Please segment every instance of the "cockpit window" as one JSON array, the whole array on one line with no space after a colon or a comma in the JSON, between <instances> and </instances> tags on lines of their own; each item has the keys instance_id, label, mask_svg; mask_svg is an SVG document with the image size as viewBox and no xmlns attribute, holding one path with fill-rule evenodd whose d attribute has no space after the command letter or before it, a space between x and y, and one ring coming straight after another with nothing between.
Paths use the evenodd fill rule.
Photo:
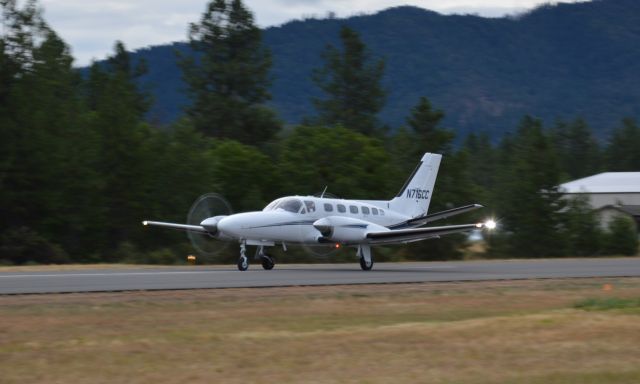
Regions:
<instances>
[{"instance_id":1,"label":"cockpit window","mask_svg":"<svg viewBox=\"0 0 640 384\"><path fill-rule=\"evenodd\" d=\"M273 209L276 210L281 209L290 212L297 213L301 210L302 206L302 202L300 200L291 198L289 199L284 199L279 202Z\"/></svg>"},{"instance_id":2,"label":"cockpit window","mask_svg":"<svg viewBox=\"0 0 640 384\"><path fill-rule=\"evenodd\" d=\"M277 204L282 200L278 199L273 201L264 208L263 211L269 211L274 209Z\"/></svg>"}]
</instances>

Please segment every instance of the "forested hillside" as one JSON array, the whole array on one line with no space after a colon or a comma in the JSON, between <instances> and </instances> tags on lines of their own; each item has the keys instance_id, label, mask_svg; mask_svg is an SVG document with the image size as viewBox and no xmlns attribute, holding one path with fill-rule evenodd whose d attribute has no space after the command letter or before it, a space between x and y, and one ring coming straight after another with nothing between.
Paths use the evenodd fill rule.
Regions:
<instances>
[{"instance_id":1,"label":"forested hillside","mask_svg":"<svg viewBox=\"0 0 640 384\"><path fill-rule=\"evenodd\" d=\"M495 139L513 128L523 114L528 113L552 124L558 118L584 117L594 128L597 137L604 138L619 116L640 116L640 2L633 0L603 0L591 2L545 6L519 16L494 19L471 16L446 16L415 7L392 8L373 15L336 19L294 21L264 30L264 42L272 51L272 105L283 121L293 124L314 113L310 98L319 96L320 91L311 80L312 70L318 66L322 49L329 43L336 44L339 27L344 24L357 31L369 48L386 62L383 84L388 90L387 102L380 115L382 121L394 129L403 124L407 108L416 103L421 95L427 95L436 107L447 111L445 125L464 135L470 131L487 132ZM177 118L186 102L180 70L176 67L174 50L187 50L186 43L152 47L137 52L134 57L147 59L150 72L141 80L153 95L154 103L150 113L151 121L170 122Z\"/></svg>"}]
</instances>

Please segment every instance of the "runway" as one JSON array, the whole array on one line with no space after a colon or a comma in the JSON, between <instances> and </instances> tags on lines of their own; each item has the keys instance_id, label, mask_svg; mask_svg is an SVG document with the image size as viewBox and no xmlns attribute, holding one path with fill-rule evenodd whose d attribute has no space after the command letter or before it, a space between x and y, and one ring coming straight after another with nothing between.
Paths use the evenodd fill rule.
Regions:
<instances>
[{"instance_id":1,"label":"runway","mask_svg":"<svg viewBox=\"0 0 640 384\"><path fill-rule=\"evenodd\" d=\"M259 264L255 264L246 272L237 271L235 266L223 267L204 266L165 268L102 269L73 271L33 272L0 272L0 294L83 292L146 290L167 290L186 289L320 285L400 283L550 278L605 277L640 276L640 258L617 258L613 259L564 259L443 262L377 263L372 271L361 271L358 264L276 265L275 270L264 271Z\"/></svg>"}]
</instances>

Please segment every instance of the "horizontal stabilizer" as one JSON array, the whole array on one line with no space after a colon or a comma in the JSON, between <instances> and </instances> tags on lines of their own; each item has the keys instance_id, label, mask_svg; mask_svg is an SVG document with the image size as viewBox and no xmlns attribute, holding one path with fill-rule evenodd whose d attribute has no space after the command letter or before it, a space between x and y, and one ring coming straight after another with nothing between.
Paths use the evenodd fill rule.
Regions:
<instances>
[{"instance_id":1,"label":"horizontal stabilizer","mask_svg":"<svg viewBox=\"0 0 640 384\"><path fill-rule=\"evenodd\" d=\"M369 239L371 244L380 244L391 243L408 242L428 239L450 234L470 231L474 229L479 229L485 226L481 223L475 224L453 225L447 226L431 227L395 230L380 232L369 232L366 237Z\"/></svg>"},{"instance_id":2,"label":"horizontal stabilizer","mask_svg":"<svg viewBox=\"0 0 640 384\"><path fill-rule=\"evenodd\" d=\"M464 206L450 209L443 211L412 219L407 221L410 227L414 227L423 225L427 223L443 219L454 216L471 211L481 208L483 208L483 206L479 204L472 204Z\"/></svg>"},{"instance_id":3,"label":"horizontal stabilizer","mask_svg":"<svg viewBox=\"0 0 640 384\"><path fill-rule=\"evenodd\" d=\"M145 226L156 226L175 229L188 231L193 232L207 233L209 232L199 225L192 225L164 222L150 221L146 221L146 220L141 223Z\"/></svg>"}]
</instances>

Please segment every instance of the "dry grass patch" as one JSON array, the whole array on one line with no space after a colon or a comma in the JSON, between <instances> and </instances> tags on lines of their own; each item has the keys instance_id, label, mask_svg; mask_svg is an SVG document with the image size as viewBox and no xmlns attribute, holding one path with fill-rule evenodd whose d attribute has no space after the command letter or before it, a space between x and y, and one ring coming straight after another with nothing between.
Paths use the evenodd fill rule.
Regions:
<instances>
[{"instance_id":1,"label":"dry grass patch","mask_svg":"<svg viewBox=\"0 0 640 384\"><path fill-rule=\"evenodd\" d=\"M284 288L9 296L0 298L0 383L111 383L116 382L139 383L254 383L390 383L640 383L640 316L618 311L586 311L572 307L583 299L628 299L640 297L640 278L603 279L555 280ZM612 284L614 291L602 292L602 284Z\"/></svg>"}]
</instances>

